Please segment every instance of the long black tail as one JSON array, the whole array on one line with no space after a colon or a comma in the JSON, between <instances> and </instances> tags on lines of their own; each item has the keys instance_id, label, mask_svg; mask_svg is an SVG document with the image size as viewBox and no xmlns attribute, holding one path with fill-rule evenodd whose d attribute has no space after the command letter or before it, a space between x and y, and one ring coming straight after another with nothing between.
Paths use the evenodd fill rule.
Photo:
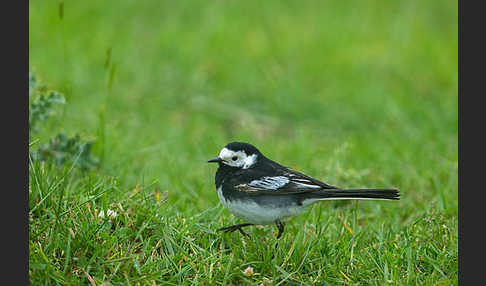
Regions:
<instances>
[{"instance_id":1,"label":"long black tail","mask_svg":"<svg viewBox=\"0 0 486 286\"><path fill-rule=\"evenodd\" d=\"M399 191L395 189L326 189L314 192L313 193L316 199L320 199L324 200L329 199L329 200L336 199L362 199L395 200L399 200L400 196Z\"/></svg>"}]
</instances>

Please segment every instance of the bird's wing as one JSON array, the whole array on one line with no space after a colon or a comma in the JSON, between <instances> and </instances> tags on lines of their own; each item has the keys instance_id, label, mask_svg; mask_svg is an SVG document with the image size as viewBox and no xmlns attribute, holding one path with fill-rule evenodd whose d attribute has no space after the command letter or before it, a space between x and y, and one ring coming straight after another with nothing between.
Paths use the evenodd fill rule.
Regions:
<instances>
[{"instance_id":1,"label":"bird's wing","mask_svg":"<svg viewBox=\"0 0 486 286\"><path fill-rule=\"evenodd\" d=\"M337 187L327 184L321 181L304 174L286 167L285 168L285 173L290 179L291 177L291 181L298 182L302 184L305 184L315 186L320 186L322 190L323 189L337 189Z\"/></svg>"},{"instance_id":2,"label":"bird's wing","mask_svg":"<svg viewBox=\"0 0 486 286\"><path fill-rule=\"evenodd\" d=\"M290 194L302 193L324 189L334 189L335 187L322 182L299 172L286 168L282 174L277 176L265 176L251 181L247 183L239 184L234 187L238 190L250 194L258 195L269 194L273 195Z\"/></svg>"}]
</instances>

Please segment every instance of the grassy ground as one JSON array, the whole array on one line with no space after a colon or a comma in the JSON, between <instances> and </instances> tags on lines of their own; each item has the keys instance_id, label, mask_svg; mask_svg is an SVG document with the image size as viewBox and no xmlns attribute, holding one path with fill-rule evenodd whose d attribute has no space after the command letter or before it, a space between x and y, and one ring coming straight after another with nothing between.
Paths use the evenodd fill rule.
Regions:
<instances>
[{"instance_id":1,"label":"grassy ground","mask_svg":"<svg viewBox=\"0 0 486 286\"><path fill-rule=\"evenodd\" d=\"M85 173L71 166L59 167L37 162L30 162L29 274L32 285L76 285L80 284L151 285L457 285L457 3L438 1L382 1L30 1L29 66L50 88L62 91L67 99L65 107L41 127L32 150L61 131L95 141L93 153L101 159L101 168ZM334 185L346 187L397 187L402 193L401 201L332 201L314 205L309 211L289 222L275 252L276 227L249 228L250 239L214 231L219 227L240 222L219 204L214 185L215 166L204 163L230 141L250 141L269 157ZM99 218L99 212L110 209L117 212L117 218ZM247 278L242 272L250 266L255 272Z\"/></svg>"}]
</instances>

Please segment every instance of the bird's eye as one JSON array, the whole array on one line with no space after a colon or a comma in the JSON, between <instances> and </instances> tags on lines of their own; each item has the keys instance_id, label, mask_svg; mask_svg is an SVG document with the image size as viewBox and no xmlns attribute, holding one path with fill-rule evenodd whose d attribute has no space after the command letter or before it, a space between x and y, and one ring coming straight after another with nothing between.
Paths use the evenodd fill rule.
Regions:
<instances>
[{"instance_id":1,"label":"bird's eye","mask_svg":"<svg viewBox=\"0 0 486 286\"><path fill-rule=\"evenodd\" d=\"M234 161L235 161L239 158L237 156L233 156L232 159Z\"/></svg>"}]
</instances>

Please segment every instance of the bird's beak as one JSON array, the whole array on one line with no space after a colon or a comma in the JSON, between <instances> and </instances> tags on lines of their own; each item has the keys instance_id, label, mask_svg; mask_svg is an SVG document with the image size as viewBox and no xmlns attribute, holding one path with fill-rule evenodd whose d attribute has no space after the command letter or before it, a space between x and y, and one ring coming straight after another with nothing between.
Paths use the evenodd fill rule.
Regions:
<instances>
[{"instance_id":1,"label":"bird's beak","mask_svg":"<svg viewBox=\"0 0 486 286\"><path fill-rule=\"evenodd\" d=\"M218 157L208 160L208 163L213 163L218 162L218 163L222 161L222 159Z\"/></svg>"}]
</instances>

